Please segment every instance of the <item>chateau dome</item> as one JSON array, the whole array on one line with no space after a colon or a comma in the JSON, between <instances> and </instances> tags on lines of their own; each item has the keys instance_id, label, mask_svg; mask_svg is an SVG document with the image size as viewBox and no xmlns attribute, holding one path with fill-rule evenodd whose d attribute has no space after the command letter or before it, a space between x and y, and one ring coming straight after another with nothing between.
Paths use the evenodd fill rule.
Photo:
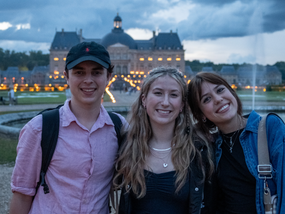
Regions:
<instances>
[{"instance_id":1,"label":"chateau dome","mask_svg":"<svg viewBox=\"0 0 285 214\"><path fill-rule=\"evenodd\" d=\"M102 38L101 43L105 48L107 48L111 45L118 43L120 43L127 46L131 49L137 49L137 47L136 43L132 37L125 33L124 34L124 30L122 28L122 21L121 17L117 14L117 15L114 19L114 29L109 33Z\"/></svg>"}]
</instances>

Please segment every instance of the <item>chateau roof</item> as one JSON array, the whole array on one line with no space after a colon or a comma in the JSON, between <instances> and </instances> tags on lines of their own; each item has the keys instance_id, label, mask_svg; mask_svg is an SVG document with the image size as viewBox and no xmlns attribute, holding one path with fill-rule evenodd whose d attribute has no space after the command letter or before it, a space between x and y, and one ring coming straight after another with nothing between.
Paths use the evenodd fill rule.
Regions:
<instances>
[{"instance_id":1,"label":"chateau roof","mask_svg":"<svg viewBox=\"0 0 285 214\"><path fill-rule=\"evenodd\" d=\"M179 38L177 33L169 32L171 33L159 33L155 38L155 48L158 49L183 49L183 46L182 46Z\"/></svg>"},{"instance_id":2,"label":"chateau roof","mask_svg":"<svg viewBox=\"0 0 285 214\"><path fill-rule=\"evenodd\" d=\"M79 43L80 43L80 36L75 32L64 32L63 30L60 32L56 32L55 36L51 45L51 49L56 50L68 50L75 45Z\"/></svg>"},{"instance_id":3,"label":"chateau roof","mask_svg":"<svg viewBox=\"0 0 285 214\"><path fill-rule=\"evenodd\" d=\"M231 75L236 74L236 70L235 70L234 66L223 66L221 70L220 71L221 74L233 74Z\"/></svg>"}]
</instances>

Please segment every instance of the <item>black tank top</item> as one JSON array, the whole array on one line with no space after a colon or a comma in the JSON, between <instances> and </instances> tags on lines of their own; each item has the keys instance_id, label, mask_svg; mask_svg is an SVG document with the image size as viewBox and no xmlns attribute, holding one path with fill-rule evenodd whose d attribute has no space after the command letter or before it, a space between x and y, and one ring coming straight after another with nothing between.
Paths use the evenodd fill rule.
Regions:
<instances>
[{"instance_id":1,"label":"black tank top","mask_svg":"<svg viewBox=\"0 0 285 214\"><path fill-rule=\"evenodd\" d=\"M176 188L175 187L175 179L176 181L175 171L172 171L164 173L158 174L145 170L146 194L143 198L137 199L135 195L131 192L131 198L133 206L132 207L132 214L157 214L161 213L166 214L188 214L189 191L189 187L188 176L186 183L178 193L177 195L175 192Z\"/></svg>"},{"instance_id":2,"label":"black tank top","mask_svg":"<svg viewBox=\"0 0 285 214\"><path fill-rule=\"evenodd\" d=\"M221 213L232 214L256 214L255 192L256 188L256 181L252 174L249 171L246 164L245 159L244 153L239 140L239 137L243 130L242 128L237 134L231 154L229 144L229 138L225 137L221 147L222 149L222 155L218 167L217 176L218 174L218 191L219 195L218 204L218 209ZM230 133L225 136L231 136L234 134Z\"/></svg>"}]
</instances>

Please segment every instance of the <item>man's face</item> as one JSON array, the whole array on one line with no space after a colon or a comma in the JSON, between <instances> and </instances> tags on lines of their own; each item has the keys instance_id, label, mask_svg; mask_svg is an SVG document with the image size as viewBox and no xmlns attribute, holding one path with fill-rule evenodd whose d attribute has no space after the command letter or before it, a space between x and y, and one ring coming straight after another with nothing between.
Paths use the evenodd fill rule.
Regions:
<instances>
[{"instance_id":1,"label":"man's face","mask_svg":"<svg viewBox=\"0 0 285 214\"><path fill-rule=\"evenodd\" d=\"M69 73L64 72L66 78L72 94L72 105L99 106L101 102L101 98L109 81L110 77L108 73L106 68L95 62L91 61L85 61L80 63L67 72Z\"/></svg>"}]
</instances>

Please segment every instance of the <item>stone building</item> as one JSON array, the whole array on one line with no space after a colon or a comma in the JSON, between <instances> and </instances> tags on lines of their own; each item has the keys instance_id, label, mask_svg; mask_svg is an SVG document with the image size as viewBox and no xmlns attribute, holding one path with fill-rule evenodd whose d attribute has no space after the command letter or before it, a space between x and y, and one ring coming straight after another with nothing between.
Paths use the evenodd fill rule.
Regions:
<instances>
[{"instance_id":1,"label":"stone building","mask_svg":"<svg viewBox=\"0 0 285 214\"><path fill-rule=\"evenodd\" d=\"M171 31L167 33L158 33L158 36L153 31L153 36L148 40L135 40L122 29L122 18L118 14L114 19L114 28L101 39L87 39L83 37L81 29L79 33L75 32L65 32L62 28L62 31L56 33L50 48L50 76L54 83L61 83L66 81L62 77L64 69L66 56L71 47L83 41L93 41L102 44L108 51L110 55L111 61L114 66L114 74L125 75L130 75L131 78L134 75L142 75L142 79L152 68L159 66L172 66L177 67L180 71L185 72L184 50L177 33Z\"/></svg>"}]
</instances>

